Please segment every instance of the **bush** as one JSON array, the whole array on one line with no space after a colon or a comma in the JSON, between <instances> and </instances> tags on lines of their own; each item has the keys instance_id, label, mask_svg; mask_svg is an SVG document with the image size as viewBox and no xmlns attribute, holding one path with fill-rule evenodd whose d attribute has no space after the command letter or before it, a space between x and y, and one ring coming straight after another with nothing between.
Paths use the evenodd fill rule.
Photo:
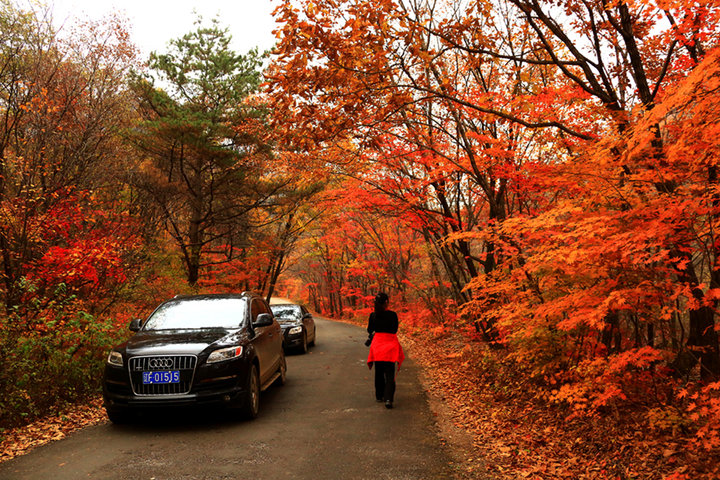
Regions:
<instances>
[{"instance_id":1,"label":"bush","mask_svg":"<svg viewBox=\"0 0 720 480\"><path fill-rule=\"evenodd\" d=\"M125 332L117 332L111 319L98 319L84 312L79 312L64 320L55 319L41 324L47 328L22 332L13 327L14 317L5 317L0 324L0 354L3 359L3 367L0 371L0 428L19 426L45 414L57 406L78 401L98 392L100 387L105 357L111 346L120 341Z\"/></svg>"}]
</instances>

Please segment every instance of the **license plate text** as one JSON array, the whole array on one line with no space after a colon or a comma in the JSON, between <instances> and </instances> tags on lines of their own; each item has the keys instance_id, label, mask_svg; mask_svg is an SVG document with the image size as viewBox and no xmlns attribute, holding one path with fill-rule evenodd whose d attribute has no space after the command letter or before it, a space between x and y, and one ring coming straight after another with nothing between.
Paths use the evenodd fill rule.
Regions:
<instances>
[{"instance_id":1,"label":"license plate text","mask_svg":"<svg viewBox=\"0 0 720 480\"><path fill-rule=\"evenodd\" d=\"M153 371L151 372L143 372L143 384L165 384L180 383L180 371Z\"/></svg>"}]
</instances>

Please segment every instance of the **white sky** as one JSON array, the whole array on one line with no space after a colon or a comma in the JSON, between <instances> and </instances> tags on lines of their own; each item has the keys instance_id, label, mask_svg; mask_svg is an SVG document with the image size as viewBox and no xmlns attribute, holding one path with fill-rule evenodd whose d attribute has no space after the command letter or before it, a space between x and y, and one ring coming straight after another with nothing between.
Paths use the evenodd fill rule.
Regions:
<instances>
[{"instance_id":1,"label":"white sky","mask_svg":"<svg viewBox=\"0 0 720 480\"><path fill-rule=\"evenodd\" d=\"M183 0L46 0L52 10L55 24L59 27L66 21L69 25L74 18L85 18L98 19L112 12L119 12L130 20L132 38L145 59L151 51L164 52L168 41L194 30L195 11L208 21L218 15L221 27L229 27L233 40L233 50L243 54L257 46L261 52L271 48L275 41L272 30L276 27L271 13L277 3L271 0L205 0L201 1Z\"/></svg>"}]
</instances>

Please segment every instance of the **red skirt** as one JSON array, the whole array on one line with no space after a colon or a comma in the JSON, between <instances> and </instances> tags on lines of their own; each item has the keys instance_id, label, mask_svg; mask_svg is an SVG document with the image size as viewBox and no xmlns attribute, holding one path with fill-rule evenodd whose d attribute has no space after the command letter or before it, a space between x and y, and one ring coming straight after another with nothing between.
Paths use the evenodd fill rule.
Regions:
<instances>
[{"instance_id":1,"label":"red skirt","mask_svg":"<svg viewBox=\"0 0 720 480\"><path fill-rule=\"evenodd\" d=\"M372 368L373 362L377 361L398 362L398 369L404 360L405 356L396 334L378 332L375 333L371 344L367 361L369 368Z\"/></svg>"}]
</instances>

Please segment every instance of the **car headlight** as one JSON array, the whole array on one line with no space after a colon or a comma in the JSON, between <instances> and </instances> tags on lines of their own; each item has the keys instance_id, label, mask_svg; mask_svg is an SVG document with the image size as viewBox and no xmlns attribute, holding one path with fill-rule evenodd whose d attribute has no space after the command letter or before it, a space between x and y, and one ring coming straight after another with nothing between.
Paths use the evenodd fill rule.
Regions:
<instances>
[{"instance_id":1,"label":"car headlight","mask_svg":"<svg viewBox=\"0 0 720 480\"><path fill-rule=\"evenodd\" d=\"M243 350L243 346L234 346L213 351L207 358L206 363L214 363L231 359L235 358L242 355Z\"/></svg>"},{"instance_id":2,"label":"car headlight","mask_svg":"<svg viewBox=\"0 0 720 480\"><path fill-rule=\"evenodd\" d=\"M302 332L302 326L295 326L293 327L292 327L288 330L288 334L292 335L293 334L297 334Z\"/></svg>"},{"instance_id":3,"label":"car headlight","mask_svg":"<svg viewBox=\"0 0 720 480\"><path fill-rule=\"evenodd\" d=\"M122 367L123 365L123 359L122 355L118 352L114 351L111 351L107 359L107 363L111 365L116 366Z\"/></svg>"}]
</instances>

